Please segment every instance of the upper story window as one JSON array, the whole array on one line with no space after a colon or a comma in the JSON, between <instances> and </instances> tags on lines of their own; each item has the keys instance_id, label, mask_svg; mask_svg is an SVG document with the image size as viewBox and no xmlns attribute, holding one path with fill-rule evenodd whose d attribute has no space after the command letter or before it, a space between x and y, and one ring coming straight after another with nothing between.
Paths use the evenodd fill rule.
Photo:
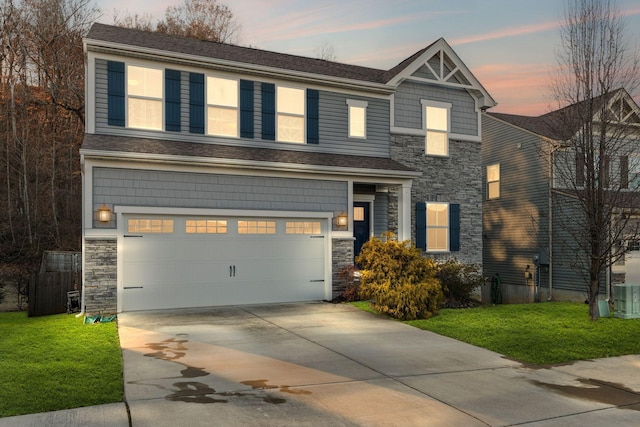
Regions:
<instances>
[{"instance_id":1,"label":"upper story window","mask_svg":"<svg viewBox=\"0 0 640 427\"><path fill-rule=\"evenodd\" d=\"M366 101L347 100L349 120L349 138L366 138L366 111L368 104Z\"/></svg>"},{"instance_id":2,"label":"upper story window","mask_svg":"<svg viewBox=\"0 0 640 427\"><path fill-rule=\"evenodd\" d=\"M158 130L162 130L163 126L163 70L157 69L128 65L127 68L127 112L128 126L134 128Z\"/></svg>"},{"instance_id":3,"label":"upper story window","mask_svg":"<svg viewBox=\"0 0 640 427\"><path fill-rule=\"evenodd\" d=\"M440 252L449 250L449 203L434 202L436 203L428 202L430 203L426 203L426 245L427 251L435 251Z\"/></svg>"},{"instance_id":4,"label":"upper story window","mask_svg":"<svg viewBox=\"0 0 640 427\"><path fill-rule=\"evenodd\" d=\"M276 95L277 117L277 140L285 142L305 143L305 90L287 87L278 86Z\"/></svg>"},{"instance_id":5,"label":"upper story window","mask_svg":"<svg viewBox=\"0 0 640 427\"><path fill-rule=\"evenodd\" d=\"M212 135L232 137L238 137L238 124L239 120L238 107L239 102L238 87L238 81L236 80L207 76L207 130L208 134Z\"/></svg>"},{"instance_id":6,"label":"upper story window","mask_svg":"<svg viewBox=\"0 0 640 427\"><path fill-rule=\"evenodd\" d=\"M442 156L449 156L449 146L448 142L450 129L450 114L451 104L433 101L422 100L424 119L424 125L426 134L425 139L425 152L427 155Z\"/></svg>"},{"instance_id":7,"label":"upper story window","mask_svg":"<svg viewBox=\"0 0 640 427\"><path fill-rule=\"evenodd\" d=\"M500 164L495 164L487 166L487 199L495 199L500 197Z\"/></svg>"}]
</instances>

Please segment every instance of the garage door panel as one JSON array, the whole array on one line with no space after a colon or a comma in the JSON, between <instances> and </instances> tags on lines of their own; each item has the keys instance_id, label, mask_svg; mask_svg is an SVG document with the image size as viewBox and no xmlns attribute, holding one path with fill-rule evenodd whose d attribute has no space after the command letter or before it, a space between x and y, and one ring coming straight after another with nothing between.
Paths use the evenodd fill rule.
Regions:
<instances>
[{"instance_id":1,"label":"garage door panel","mask_svg":"<svg viewBox=\"0 0 640 427\"><path fill-rule=\"evenodd\" d=\"M277 220L276 234L238 234L237 219L224 218L228 221L227 233L186 233L183 218L175 217L173 233L163 234L145 234L141 237L124 238L123 261L123 310L135 310L295 301L323 299L325 294L324 272L326 239L322 236L285 234L285 220Z\"/></svg>"}]
</instances>

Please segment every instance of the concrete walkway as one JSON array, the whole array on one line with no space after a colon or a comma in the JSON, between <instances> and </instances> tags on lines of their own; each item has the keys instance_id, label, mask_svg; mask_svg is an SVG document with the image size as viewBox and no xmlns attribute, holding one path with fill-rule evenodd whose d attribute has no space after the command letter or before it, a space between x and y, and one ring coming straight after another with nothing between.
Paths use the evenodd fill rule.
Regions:
<instances>
[{"instance_id":1,"label":"concrete walkway","mask_svg":"<svg viewBox=\"0 0 640 427\"><path fill-rule=\"evenodd\" d=\"M323 303L292 304L126 313L119 315L119 330L125 365L124 379L127 405L119 404L0 419L0 426L71 425L100 426L177 426L483 426L597 426L601 425L640 426L640 359L638 355L582 362L542 369L528 367L492 352L373 315L348 306Z\"/></svg>"}]
</instances>

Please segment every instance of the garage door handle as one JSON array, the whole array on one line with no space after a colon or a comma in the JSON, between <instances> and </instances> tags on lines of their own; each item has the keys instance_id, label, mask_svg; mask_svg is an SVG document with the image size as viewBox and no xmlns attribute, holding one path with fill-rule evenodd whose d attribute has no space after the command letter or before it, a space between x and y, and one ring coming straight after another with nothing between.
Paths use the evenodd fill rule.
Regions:
<instances>
[{"instance_id":1,"label":"garage door handle","mask_svg":"<svg viewBox=\"0 0 640 427\"><path fill-rule=\"evenodd\" d=\"M324 236L322 235L314 235L310 236L310 238L324 238Z\"/></svg>"},{"instance_id":2,"label":"garage door handle","mask_svg":"<svg viewBox=\"0 0 640 427\"><path fill-rule=\"evenodd\" d=\"M134 237L138 238L142 238L144 236L140 235L125 235L122 237L129 238Z\"/></svg>"},{"instance_id":3,"label":"garage door handle","mask_svg":"<svg viewBox=\"0 0 640 427\"><path fill-rule=\"evenodd\" d=\"M230 277L235 277L236 273L235 272L235 265L229 267Z\"/></svg>"},{"instance_id":4,"label":"garage door handle","mask_svg":"<svg viewBox=\"0 0 640 427\"><path fill-rule=\"evenodd\" d=\"M141 289L144 287L142 286L126 286L122 289Z\"/></svg>"}]
</instances>

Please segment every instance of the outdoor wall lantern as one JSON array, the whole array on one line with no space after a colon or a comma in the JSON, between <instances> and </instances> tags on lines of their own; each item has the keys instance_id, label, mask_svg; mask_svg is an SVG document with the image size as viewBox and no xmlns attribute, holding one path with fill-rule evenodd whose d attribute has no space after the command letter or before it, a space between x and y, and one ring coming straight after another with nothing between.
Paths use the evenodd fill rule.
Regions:
<instances>
[{"instance_id":1,"label":"outdoor wall lantern","mask_svg":"<svg viewBox=\"0 0 640 427\"><path fill-rule=\"evenodd\" d=\"M337 227L338 226L343 227L348 225L348 217L346 213L344 212L340 212L342 213L338 214L336 218L335 218Z\"/></svg>"},{"instance_id":2,"label":"outdoor wall lantern","mask_svg":"<svg viewBox=\"0 0 640 427\"><path fill-rule=\"evenodd\" d=\"M111 213L110 208L103 204L98 210L98 220L101 222L108 222L110 221Z\"/></svg>"}]
</instances>

